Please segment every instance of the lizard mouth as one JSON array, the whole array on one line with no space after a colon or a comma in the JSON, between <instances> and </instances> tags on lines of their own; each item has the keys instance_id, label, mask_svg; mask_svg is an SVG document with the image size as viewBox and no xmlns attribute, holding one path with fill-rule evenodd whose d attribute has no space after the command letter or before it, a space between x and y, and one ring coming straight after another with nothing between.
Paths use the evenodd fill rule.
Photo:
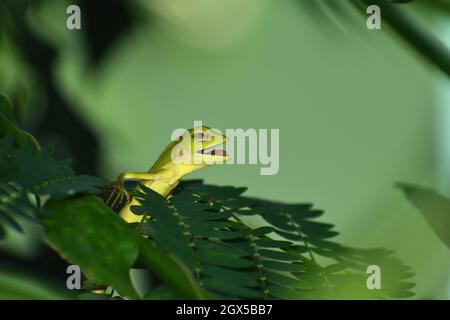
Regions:
<instances>
[{"instance_id":1,"label":"lizard mouth","mask_svg":"<svg viewBox=\"0 0 450 320\"><path fill-rule=\"evenodd\" d=\"M222 145L224 144L220 144L220 145L210 147L203 149L197 152L201 154L215 156L227 158L228 156L228 155L225 150L221 149L214 149L217 147Z\"/></svg>"}]
</instances>

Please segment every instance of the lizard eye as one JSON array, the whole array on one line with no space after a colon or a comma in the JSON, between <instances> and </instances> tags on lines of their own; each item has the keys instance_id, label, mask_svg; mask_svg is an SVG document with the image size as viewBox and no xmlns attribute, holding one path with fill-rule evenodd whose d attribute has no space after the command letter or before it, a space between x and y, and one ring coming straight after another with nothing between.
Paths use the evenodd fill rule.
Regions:
<instances>
[{"instance_id":1,"label":"lizard eye","mask_svg":"<svg viewBox=\"0 0 450 320\"><path fill-rule=\"evenodd\" d=\"M206 141L208 139L208 135L206 133L202 132L196 132L194 136L195 140L199 141L200 142Z\"/></svg>"}]
</instances>

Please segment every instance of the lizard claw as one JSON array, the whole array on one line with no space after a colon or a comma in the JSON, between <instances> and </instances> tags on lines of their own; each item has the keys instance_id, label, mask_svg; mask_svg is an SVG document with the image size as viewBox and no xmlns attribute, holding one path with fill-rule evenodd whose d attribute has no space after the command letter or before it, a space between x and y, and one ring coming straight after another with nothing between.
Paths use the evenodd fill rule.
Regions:
<instances>
[{"instance_id":1,"label":"lizard claw","mask_svg":"<svg viewBox=\"0 0 450 320\"><path fill-rule=\"evenodd\" d=\"M109 193L109 195L105 202L109 207L113 208L117 205L123 203L124 201L128 202L131 200L131 196L122 183L116 183L111 185L106 188Z\"/></svg>"}]
</instances>

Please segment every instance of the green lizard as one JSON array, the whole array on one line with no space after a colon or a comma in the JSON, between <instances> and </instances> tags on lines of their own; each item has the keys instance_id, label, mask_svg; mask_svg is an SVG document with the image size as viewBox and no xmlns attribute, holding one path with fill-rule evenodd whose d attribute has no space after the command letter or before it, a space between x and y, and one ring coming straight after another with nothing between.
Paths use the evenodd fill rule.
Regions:
<instances>
[{"instance_id":1,"label":"green lizard","mask_svg":"<svg viewBox=\"0 0 450 320\"><path fill-rule=\"evenodd\" d=\"M182 177L192 172L210 165L223 163L231 158L222 150L215 150L214 148L225 143L228 137L217 133L208 127L203 126L188 130L176 140L172 141L164 150L149 171L145 173L131 172L121 173L107 201L113 208L117 201L122 202L124 195L127 199L127 202L120 210L119 214L127 223L140 222L142 216L136 215L131 212L130 207L138 204L137 200L129 196L125 189L124 184L125 180L139 180L142 184L165 197L169 196Z\"/></svg>"}]
</instances>

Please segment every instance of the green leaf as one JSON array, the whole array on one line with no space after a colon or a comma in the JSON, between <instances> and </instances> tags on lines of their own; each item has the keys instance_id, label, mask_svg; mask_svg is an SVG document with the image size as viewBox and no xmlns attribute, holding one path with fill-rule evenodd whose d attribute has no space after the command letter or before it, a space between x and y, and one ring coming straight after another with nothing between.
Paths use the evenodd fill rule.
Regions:
<instances>
[{"instance_id":1,"label":"green leaf","mask_svg":"<svg viewBox=\"0 0 450 320\"><path fill-rule=\"evenodd\" d=\"M177 300L181 298L171 289L167 286L163 284L155 288L148 293L142 298L145 300Z\"/></svg>"},{"instance_id":2,"label":"green leaf","mask_svg":"<svg viewBox=\"0 0 450 320\"><path fill-rule=\"evenodd\" d=\"M13 108L11 104L5 96L0 95L0 140L6 136L11 136L17 146L22 146L28 144L32 144L35 149L39 151L40 147L39 144L33 136L19 128L14 118L13 112Z\"/></svg>"},{"instance_id":3,"label":"green leaf","mask_svg":"<svg viewBox=\"0 0 450 320\"><path fill-rule=\"evenodd\" d=\"M301 291L293 289L286 287L272 285L268 287L269 293L272 296L279 299L284 299L289 300L300 299L305 298L305 294Z\"/></svg>"},{"instance_id":4,"label":"green leaf","mask_svg":"<svg viewBox=\"0 0 450 320\"><path fill-rule=\"evenodd\" d=\"M272 284L279 285L287 287L292 287L296 289L300 289L304 290L311 289L311 287L305 282L296 278L295 278L278 273L269 271L266 271L265 274L266 277L268 282Z\"/></svg>"},{"instance_id":5,"label":"green leaf","mask_svg":"<svg viewBox=\"0 0 450 320\"><path fill-rule=\"evenodd\" d=\"M232 282L226 281L218 277L213 278L206 278L202 281L206 287L208 287L211 291L219 293L231 297L236 296L236 292L241 297L247 299L255 299L262 298L261 292L257 290L249 288L245 288L241 286L237 285Z\"/></svg>"},{"instance_id":6,"label":"green leaf","mask_svg":"<svg viewBox=\"0 0 450 320\"><path fill-rule=\"evenodd\" d=\"M0 300L58 300L71 299L75 297L67 293L67 289L64 287L54 287L54 285L48 283L47 279L43 279L42 275L32 272L32 270L28 271L14 271L1 265L0 270Z\"/></svg>"},{"instance_id":7,"label":"green leaf","mask_svg":"<svg viewBox=\"0 0 450 320\"><path fill-rule=\"evenodd\" d=\"M298 272L303 271L305 270L305 266L301 264L295 263L288 263L280 262L272 260L263 260L262 263L264 267L275 270L280 271Z\"/></svg>"},{"instance_id":8,"label":"green leaf","mask_svg":"<svg viewBox=\"0 0 450 320\"><path fill-rule=\"evenodd\" d=\"M245 271L236 271L236 270L219 267L212 265L206 265L202 267L201 271L206 277L213 278L219 278L225 281L230 282L236 282L246 287L258 287L260 284L258 279L257 272L250 273Z\"/></svg>"},{"instance_id":9,"label":"green leaf","mask_svg":"<svg viewBox=\"0 0 450 320\"><path fill-rule=\"evenodd\" d=\"M193 197L193 191L186 189L168 201L150 189L140 186L144 192L139 199L141 206L132 206L133 212L141 214L145 212L149 213L154 219L143 224L141 231L151 237L159 247L174 255L182 261L196 274L196 278L208 289L215 293L218 291L208 287L209 283L216 284L215 279L211 282L203 283L203 278L199 279L200 276L211 277L210 271L222 268L247 269L254 266L254 262L246 258L249 253L223 241L234 239L244 236L240 232L229 230L234 226L228 219L231 215L219 215L214 211L210 211L211 207L203 202L197 202L198 197ZM237 278L229 278L234 280L230 287L243 289L235 292L235 296L243 297L247 296L245 287L245 283L239 283ZM252 275L254 270L248 270L247 274Z\"/></svg>"},{"instance_id":10,"label":"green leaf","mask_svg":"<svg viewBox=\"0 0 450 320\"><path fill-rule=\"evenodd\" d=\"M76 176L70 166L68 161L55 161L52 157L53 150L49 146L37 152L31 144L27 144L17 149L13 148L10 139L6 138L0 141L0 182L8 182L13 181L29 192L41 195L70 196L79 193L86 192L90 192L94 193L99 192L99 188L107 184L107 182L98 178L86 176Z\"/></svg>"},{"instance_id":11,"label":"green leaf","mask_svg":"<svg viewBox=\"0 0 450 320\"><path fill-rule=\"evenodd\" d=\"M422 214L425 218L436 234L445 245L450 248L450 199L447 198L428 188L416 186L408 184L397 184L404 192L406 196Z\"/></svg>"},{"instance_id":12,"label":"green leaf","mask_svg":"<svg viewBox=\"0 0 450 320\"><path fill-rule=\"evenodd\" d=\"M338 263L332 264L325 267L324 270L325 273L331 274L335 273L340 272L348 268L349 266L349 265L345 263L340 262Z\"/></svg>"},{"instance_id":13,"label":"green leaf","mask_svg":"<svg viewBox=\"0 0 450 320\"><path fill-rule=\"evenodd\" d=\"M39 187L35 188L37 194L44 195L51 195L55 197L64 197L71 196L76 194L85 193L91 193L96 194L100 193L101 187L106 185L110 183L100 178L86 175L81 175L77 176L73 175L69 176L63 177L42 183Z\"/></svg>"},{"instance_id":14,"label":"green leaf","mask_svg":"<svg viewBox=\"0 0 450 320\"><path fill-rule=\"evenodd\" d=\"M11 122L15 123L14 117L13 114L13 108L11 104L7 98L5 96L1 95L0 96L0 114L3 114L5 119L6 119Z\"/></svg>"},{"instance_id":15,"label":"green leaf","mask_svg":"<svg viewBox=\"0 0 450 320\"><path fill-rule=\"evenodd\" d=\"M223 267L238 269L243 269L248 268L254 265L254 262L250 260L234 255L225 254L219 251L206 250L202 250L198 252L197 256L200 261L210 264L213 264L218 266Z\"/></svg>"},{"instance_id":16,"label":"green leaf","mask_svg":"<svg viewBox=\"0 0 450 320\"><path fill-rule=\"evenodd\" d=\"M183 185L184 189L192 194L200 195L203 201L222 201L235 198L239 196L246 191L246 188L242 187L225 186L225 187L220 186L208 185L203 184L201 180L193 180L191 181L186 181Z\"/></svg>"},{"instance_id":17,"label":"green leaf","mask_svg":"<svg viewBox=\"0 0 450 320\"><path fill-rule=\"evenodd\" d=\"M173 289L175 293L186 299L207 299L208 297L192 276L189 270L179 261L165 254L160 250L152 245L149 241L139 237L139 245L140 251L139 260L151 270L167 284Z\"/></svg>"},{"instance_id":18,"label":"green leaf","mask_svg":"<svg viewBox=\"0 0 450 320\"><path fill-rule=\"evenodd\" d=\"M7 226L17 231L22 232L23 230L19 221L21 217L33 222L38 222L35 216L40 210L30 202L26 194L23 190L12 183L0 183L0 239L5 236L5 227Z\"/></svg>"},{"instance_id":19,"label":"green leaf","mask_svg":"<svg viewBox=\"0 0 450 320\"><path fill-rule=\"evenodd\" d=\"M278 251L263 249L259 250L258 249L258 253L264 257L278 260L283 261L297 261L298 259L298 257L287 253L283 251Z\"/></svg>"},{"instance_id":20,"label":"green leaf","mask_svg":"<svg viewBox=\"0 0 450 320\"><path fill-rule=\"evenodd\" d=\"M45 236L50 245L65 259L74 264L79 265L89 279L101 285L112 285L122 295L135 299L139 297L130 280L129 271L138 257L139 251L138 242L139 236L112 211L91 195L86 195L64 201L58 200L50 201L45 207L42 219L45 230Z\"/></svg>"},{"instance_id":21,"label":"green leaf","mask_svg":"<svg viewBox=\"0 0 450 320\"><path fill-rule=\"evenodd\" d=\"M350 293L355 297L373 298L388 297L401 297L410 295L409 286L401 284L412 275L401 263L390 257L391 252L384 250L356 250L348 248L327 239L336 235L332 224L310 221L324 213L309 204L285 204L256 199L243 198L238 188L222 187L216 186L212 187L212 197L208 192L209 186L197 182L181 182L178 189L168 201L145 187L140 199L141 206L132 207L137 213L150 212L155 219L144 223L142 230L154 240L156 244L167 252L175 255L190 268L199 282L214 297L250 298L256 295L261 298L315 298L348 297L348 288L357 288ZM385 290L376 294L367 290L365 282L355 282L348 284L336 281L331 289L326 278L328 274L334 276L345 270L349 279L366 279L365 270L369 264L379 264L383 269ZM260 215L271 224L255 229L250 228L238 219L240 214L247 215ZM337 261L324 269L310 258L315 256L324 256ZM268 235L274 232L286 238L300 243L272 239Z\"/></svg>"},{"instance_id":22,"label":"green leaf","mask_svg":"<svg viewBox=\"0 0 450 320\"><path fill-rule=\"evenodd\" d=\"M99 193L102 186L106 185L106 181L98 178L87 176L76 176L66 161L56 161L51 158L52 148L45 148L40 151L36 151L35 147L29 142L20 147L16 148L12 137L9 135L0 141L0 237L4 235L6 225L20 231L21 229L18 218L23 217L36 221L35 217L40 211L39 204L40 196L66 197L81 193ZM30 202L30 196L35 199Z\"/></svg>"},{"instance_id":23,"label":"green leaf","mask_svg":"<svg viewBox=\"0 0 450 320\"><path fill-rule=\"evenodd\" d=\"M270 248L280 248L287 247L293 244L291 243L293 242L286 241L282 241L267 239L262 239L260 240L256 240L256 244L261 247Z\"/></svg>"}]
</instances>

